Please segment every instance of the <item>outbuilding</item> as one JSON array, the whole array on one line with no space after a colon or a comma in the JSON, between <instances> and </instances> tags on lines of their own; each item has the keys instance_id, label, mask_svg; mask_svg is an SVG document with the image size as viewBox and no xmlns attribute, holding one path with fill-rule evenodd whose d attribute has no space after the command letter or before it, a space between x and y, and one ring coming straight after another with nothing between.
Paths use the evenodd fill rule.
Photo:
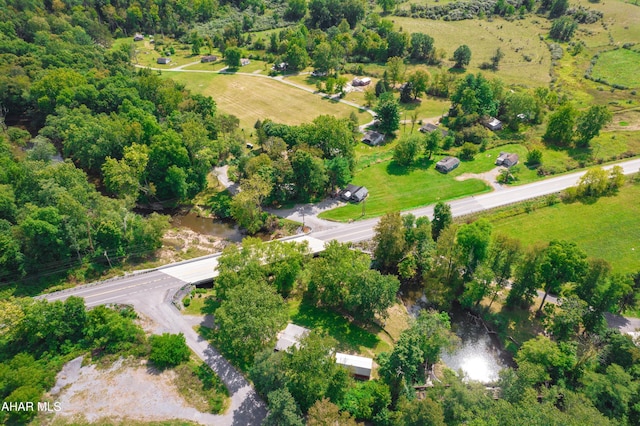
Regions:
<instances>
[{"instance_id":1,"label":"outbuilding","mask_svg":"<svg viewBox=\"0 0 640 426\"><path fill-rule=\"evenodd\" d=\"M503 126L502 122L496 118L490 116L489 120L483 122L483 125L490 130L495 131L501 130Z\"/></svg>"},{"instance_id":2,"label":"outbuilding","mask_svg":"<svg viewBox=\"0 0 640 426\"><path fill-rule=\"evenodd\" d=\"M335 353L336 363L346 368L355 378L363 380L368 380L370 379L373 367L373 360L369 358L341 353Z\"/></svg>"},{"instance_id":3,"label":"outbuilding","mask_svg":"<svg viewBox=\"0 0 640 426\"><path fill-rule=\"evenodd\" d=\"M240 61L241 66L245 66L249 64L250 64L250 60L247 58L241 58Z\"/></svg>"},{"instance_id":4,"label":"outbuilding","mask_svg":"<svg viewBox=\"0 0 640 426\"><path fill-rule=\"evenodd\" d=\"M352 80L352 86L366 86L370 84L371 83L371 79L367 77L359 78L357 77Z\"/></svg>"},{"instance_id":5,"label":"outbuilding","mask_svg":"<svg viewBox=\"0 0 640 426\"><path fill-rule=\"evenodd\" d=\"M519 159L518 155L514 153L501 152L496 160L495 164L499 166L511 167L518 163Z\"/></svg>"},{"instance_id":6,"label":"outbuilding","mask_svg":"<svg viewBox=\"0 0 640 426\"><path fill-rule=\"evenodd\" d=\"M208 55L201 57L201 63L207 63L214 62L218 60L217 56L213 55Z\"/></svg>"},{"instance_id":7,"label":"outbuilding","mask_svg":"<svg viewBox=\"0 0 640 426\"><path fill-rule=\"evenodd\" d=\"M457 158L448 156L442 159L436 163L436 169L442 173L448 173L458 167L461 161Z\"/></svg>"},{"instance_id":8,"label":"outbuilding","mask_svg":"<svg viewBox=\"0 0 640 426\"><path fill-rule=\"evenodd\" d=\"M141 33L136 33L133 38L134 42L143 41L144 39L144 35L140 34Z\"/></svg>"},{"instance_id":9,"label":"outbuilding","mask_svg":"<svg viewBox=\"0 0 640 426\"><path fill-rule=\"evenodd\" d=\"M447 136L448 135L448 131L441 128L431 123L424 123L419 129L420 132L425 133L430 133L437 130L440 131L443 136Z\"/></svg>"},{"instance_id":10,"label":"outbuilding","mask_svg":"<svg viewBox=\"0 0 640 426\"><path fill-rule=\"evenodd\" d=\"M351 195L351 201L358 203L364 200L368 195L368 191L366 187L363 186L359 188Z\"/></svg>"},{"instance_id":11,"label":"outbuilding","mask_svg":"<svg viewBox=\"0 0 640 426\"><path fill-rule=\"evenodd\" d=\"M278 333L277 338L277 342L275 347L275 351L285 351L292 346L299 347L299 341L311 331L307 328L290 323L286 328Z\"/></svg>"},{"instance_id":12,"label":"outbuilding","mask_svg":"<svg viewBox=\"0 0 640 426\"><path fill-rule=\"evenodd\" d=\"M165 57L161 57L157 59L157 64L169 64L171 62L170 58Z\"/></svg>"},{"instance_id":13,"label":"outbuilding","mask_svg":"<svg viewBox=\"0 0 640 426\"><path fill-rule=\"evenodd\" d=\"M372 146L376 146L380 145L384 142L385 138L384 134L374 131L367 131L362 138L361 141L366 144Z\"/></svg>"}]
</instances>

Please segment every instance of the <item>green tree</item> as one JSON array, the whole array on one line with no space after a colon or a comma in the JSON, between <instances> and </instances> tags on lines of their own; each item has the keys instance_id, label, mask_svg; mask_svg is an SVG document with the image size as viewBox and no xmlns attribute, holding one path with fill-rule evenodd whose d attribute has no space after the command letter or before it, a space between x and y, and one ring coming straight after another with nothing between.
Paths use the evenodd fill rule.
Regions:
<instances>
[{"instance_id":1,"label":"green tree","mask_svg":"<svg viewBox=\"0 0 640 426\"><path fill-rule=\"evenodd\" d=\"M434 207L433 219L431 223L432 229L433 239L437 241L441 232L450 225L451 225L453 220L450 205L443 202L438 202Z\"/></svg>"},{"instance_id":2,"label":"green tree","mask_svg":"<svg viewBox=\"0 0 640 426\"><path fill-rule=\"evenodd\" d=\"M345 301L345 308L364 321L371 321L375 320L376 315L383 319L388 317L387 309L395 303L400 284L396 276L392 275L383 275L377 271L373 270L366 270L352 279L349 283L348 294Z\"/></svg>"},{"instance_id":3,"label":"green tree","mask_svg":"<svg viewBox=\"0 0 640 426\"><path fill-rule=\"evenodd\" d=\"M307 426L333 426L337 425L344 426L354 426L358 425L348 412L344 411L341 412L338 406L330 402L327 397L317 401L309 410L307 417Z\"/></svg>"},{"instance_id":4,"label":"green tree","mask_svg":"<svg viewBox=\"0 0 640 426\"><path fill-rule=\"evenodd\" d=\"M240 61L242 56L242 52L239 47L232 46L226 48L224 52L224 60L227 66L232 69L239 68L241 64Z\"/></svg>"},{"instance_id":5,"label":"green tree","mask_svg":"<svg viewBox=\"0 0 640 426\"><path fill-rule=\"evenodd\" d=\"M497 289L499 290L505 288L508 283L509 278L513 275L513 270L520 260L522 253L520 241L502 234L498 234L493 239L490 246L487 262L487 265L493 273ZM493 295L489 308L490 308L498 292L497 290Z\"/></svg>"},{"instance_id":6,"label":"green tree","mask_svg":"<svg viewBox=\"0 0 640 426\"><path fill-rule=\"evenodd\" d=\"M415 162L422 149L422 143L420 134L411 134L407 135L405 134L400 139L396 145L393 152L393 159L399 166L410 166Z\"/></svg>"},{"instance_id":7,"label":"green tree","mask_svg":"<svg viewBox=\"0 0 640 426\"><path fill-rule=\"evenodd\" d=\"M220 348L226 353L244 365L252 361L255 354L275 341L276 334L285 326L288 317L285 303L274 287L260 281L254 282L250 281L230 289L225 294L225 298L215 312L215 321L219 328L216 334L216 339Z\"/></svg>"},{"instance_id":8,"label":"green tree","mask_svg":"<svg viewBox=\"0 0 640 426\"><path fill-rule=\"evenodd\" d=\"M532 166L537 166L541 164L542 162L542 151L538 149L533 149L527 153L527 159L526 161L527 165Z\"/></svg>"},{"instance_id":9,"label":"green tree","mask_svg":"<svg viewBox=\"0 0 640 426\"><path fill-rule=\"evenodd\" d=\"M304 426L304 422L300 415L298 407L293 397L286 388L272 391L268 395L269 412L263 423L266 426Z\"/></svg>"},{"instance_id":10,"label":"green tree","mask_svg":"<svg viewBox=\"0 0 640 426\"><path fill-rule=\"evenodd\" d=\"M569 103L566 103L561 106L550 116L545 133L542 137L547 141L555 143L561 146L567 146L571 143L574 133L575 122L577 113L573 105Z\"/></svg>"},{"instance_id":11,"label":"green tree","mask_svg":"<svg viewBox=\"0 0 640 426\"><path fill-rule=\"evenodd\" d=\"M377 419L388 417L388 408L391 402L391 396L388 386L379 380L368 380L370 381L359 382L348 389L341 403L341 408L350 413L355 418L367 421L374 421Z\"/></svg>"},{"instance_id":12,"label":"green tree","mask_svg":"<svg viewBox=\"0 0 640 426\"><path fill-rule=\"evenodd\" d=\"M470 63L471 57L471 52L470 48L466 45L461 45L454 51L453 58L455 62L454 68L465 68Z\"/></svg>"},{"instance_id":13,"label":"green tree","mask_svg":"<svg viewBox=\"0 0 640 426\"><path fill-rule=\"evenodd\" d=\"M373 238L375 244L374 257L382 270L391 272L396 270L398 264L405 254L406 249L405 234L405 230L402 219L398 211L392 213L388 213L381 218L375 227L375 234Z\"/></svg>"},{"instance_id":14,"label":"green tree","mask_svg":"<svg viewBox=\"0 0 640 426\"><path fill-rule=\"evenodd\" d=\"M304 0L287 0L287 8L285 12L285 18L290 21L298 21L306 15L307 9L307 2Z\"/></svg>"},{"instance_id":15,"label":"green tree","mask_svg":"<svg viewBox=\"0 0 640 426\"><path fill-rule=\"evenodd\" d=\"M435 52L434 39L430 36L426 34L422 33L411 33L411 40L410 55L412 59L424 61L430 63L434 62L435 58Z\"/></svg>"},{"instance_id":16,"label":"green tree","mask_svg":"<svg viewBox=\"0 0 640 426\"><path fill-rule=\"evenodd\" d=\"M285 59L288 65L288 69L295 71L305 69L308 65L310 60L306 50L302 47L297 44L290 44L287 50L285 55Z\"/></svg>"},{"instance_id":17,"label":"green tree","mask_svg":"<svg viewBox=\"0 0 640 426\"><path fill-rule=\"evenodd\" d=\"M537 313L540 313L544 305L546 298L549 293L558 293L562 284L569 282L574 282L586 272L587 268L586 255L575 243L562 240L553 240L545 250L543 259L540 265L540 276L544 283L544 287L545 293Z\"/></svg>"},{"instance_id":18,"label":"green tree","mask_svg":"<svg viewBox=\"0 0 640 426\"><path fill-rule=\"evenodd\" d=\"M492 226L486 219L480 219L470 224L464 224L459 228L457 236L457 242L460 247L461 260L465 268L465 274L467 278L470 278L479 264L485 261L488 255L491 238Z\"/></svg>"},{"instance_id":19,"label":"green tree","mask_svg":"<svg viewBox=\"0 0 640 426\"><path fill-rule=\"evenodd\" d=\"M435 130L437 131L430 132L425 135L425 152L427 155L429 160L432 158L433 154L439 150L442 145L443 139L442 132Z\"/></svg>"},{"instance_id":20,"label":"green tree","mask_svg":"<svg viewBox=\"0 0 640 426\"><path fill-rule=\"evenodd\" d=\"M149 359L156 366L161 369L176 366L188 360L190 356L190 351L186 343L186 339L182 333L176 334L163 333L162 335L152 335L149 339L151 349Z\"/></svg>"},{"instance_id":21,"label":"green tree","mask_svg":"<svg viewBox=\"0 0 640 426\"><path fill-rule=\"evenodd\" d=\"M577 140L577 145L581 147L586 147L593 138L599 135L601 129L612 120L612 114L606 106L602 105L593 105L586 112L579 114L576 123L576 129L575 133Z\"/></svg>"},{"instance_id":22,"label":"green tree","mask_svg":"<svg viewBox=\"0 0 640 426\"><path fill-rule=\"evenodd\" d=\"M376 0L376 2L382 9L385 14L387 14L391 12L395 6L396 4L396 0Z\"/></svg>"},{"instance_id":23,"label":"green tree","mask_svg":"<svg viewBox=\"0 0 640 426\"><path fill-rule=\"evenodd\" d=\"M293 155L291 160L291 164L293 168L294 180L298 194L303 199L308 199L314 196L323 194L325 190L328 179L327 171L324 163L321 159L310 152L303 149L297 149Z\"/></svg>"},{"instance_id":24,"label":"green tree","mask_svg":"<svg viewBox=\"0 0 640 426\"><path fill-rule=\"evenodd\" d=\"M428 87L429 79L429 74L426 72L421 70L417 70L409 76L408 81L411 85L411 89L414 100L416 100L421 94L426 92Z\"/></svg>"},{"instance_id":25,"label":"green tree","mask_svg":"<svg viewBox=\"0 0 640 426\"><path fill-rule=\"evenodd\" d=\"M553 20L549 36L554 40L562 42L566 42L570 41L574 34L578 26L578 24L572 17L568 16L561 16L560 18Z\"/></svg>"},{"instance_id":26,"label":"green tree","mask_svg":"<svg viewBox=\"0 0 640 426\"><path fill-rule=\"evenodd\" d=\"M506 305L510 307L528 307L532 305L537 294L537 290L543 282L540 270L540 265L544 256L544 248L540 246L534 246L525 252L523 257L516 267L515 274L509 293L506 299Z\"/></svg>"},{"instance_id":27,"label":"green tree","mask_svg":"<svg viewBox=\"0 0 640 426\"><path fill-rule=\"evenodd\" d=\"M569 1L567 0L554 0L551 7L549 14L549 18L552 19L557 18L565 14L569 6Z\"/></svg>"},{"instance_id":28,"label":"green tree","mask_svg":"<svg viewBox=\"0 0 640 426\"><path fill-rule=\"evenodd\" d=\"M375 109L379 122L378 128L385 134L390 135L400 128L400 113L398 101L394 98L392 93L387 92L383 95L381 95L378 103Z\"/></svg>"},{"instance_id":29,"label":"green tree","mask_svg":"<svg viewBox=\"0 0 640 426\"><path fill-rule=\"evenodd\" d=\"M460 158L464 159L465 160L473 160L478 153L479 149L477 145L473 143L469 142L465 142L462 147L460 151Z\"/></svg>"},{"instance_id":30,"label":"green tree","mask_svg":"<svg viewBox=\"0 0 640 426\"><path fill-rule=\"evenodd\" d=\"M420 400L416 399L411 401L404 399L400 400L398 411L400 424L407 426L445 426L443 410L440 404L439 404L429 397L426 397Z\"/></svg>"},{"instance_id":31,"label":"green tree","mask_svg":"<svg viewBox=\"0 0 640 426\"><path fill-rule=\"evenodd\" d=\"M397 56L389 58L386 64L386 72L388 73L388 77L390 81L392 86L395 86L399 82L400 82L404 79L404 75L406 71L406 67L404 63L404 58Z\"/></svg>"},{"instance_id":32,"label":"green tree","mask_svg":"<svg viewBox=\"0 0 640 426\"><path fill-rule=\"evenodd\" d=\"M584 174L581 177L578 183L577 190L578 195L582 197L598 197L603 195L609 191L609 173L601 167L595 167L590 169Z\"/></svg>"}]
</instances>

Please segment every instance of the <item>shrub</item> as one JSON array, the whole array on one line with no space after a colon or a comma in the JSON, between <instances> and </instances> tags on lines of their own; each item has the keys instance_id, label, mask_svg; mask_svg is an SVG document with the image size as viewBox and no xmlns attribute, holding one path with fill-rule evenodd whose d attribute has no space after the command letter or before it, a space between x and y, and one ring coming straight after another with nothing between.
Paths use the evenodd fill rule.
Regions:
<instances>
[{"instance_id":1,"label":"shrub","mask_svg":"<svg viewBox=\"0 0 640 426\"><path fill-rule=\"evenodd\" d=\"M541 151L537 149L532 149L534 150L529 151L527 155L527 159L526 161L527 165L532 166L537 166L541 164L542 162L542 153Z\"/></svg>"},{"instance_id":2,"label":"shrub","mask_svg":"<svg viewBox=\"0 0 640 426\"><path fill-rule=\"evenodd\" d=\"M176 366L188 360L190 356L190 350L186 344L186 340L183 334L174 334L164 333L161 335L152 335L149 339L151 347L151 351L148 359L160 369Z\"/></svg>"},{"instance_id":3,"label":"shrub","mask_svg":"<svg viewBox=\"0 0 640 426\"><path fill-rule=\"evenodd\" d=\"M463 145L461 150L460 153L460 157L465 160L473 160L475 156L478 152L478 148L475 144L467 142Z\"/></svg>"},{"instance_id":4,"label":"shrub","mask_svg":"<svg viewBox=\"0 0 640 426\"><path fill-rule=\"evenodd\" d=\"M182 302L184 307L186 307L190 306L191 300L191 298L189 297L185 297Z\"/></svg>"}]
</instances>

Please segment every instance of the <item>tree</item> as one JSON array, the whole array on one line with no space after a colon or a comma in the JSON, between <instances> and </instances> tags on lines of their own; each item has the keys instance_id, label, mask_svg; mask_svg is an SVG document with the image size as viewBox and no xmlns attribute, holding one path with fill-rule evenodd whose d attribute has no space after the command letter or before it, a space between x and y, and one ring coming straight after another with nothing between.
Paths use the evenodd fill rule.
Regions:
<instances>
[{"instance_id":1,"label":"tree","mask_svg":"<svg viewBox=\"0 0 640 426\"><path fill-rule=\"evenodd\" d=\"M186 339L182 333L176 334L163 333L162 335L152 335L149 339L151 349L149 359L156 366L161 369L176 366L188 360L190 356L190 351L186 343Z\"/></svg>"},{"instance_id":2,"label":"tree","mask_svg":"<svg viewBox=\"0 0 640 426\"><path fill-rule=\"evenodd\" d=\"M612 120L612 114L606 106L602 105L593 105L586 112L579 114L576 123L576 129L575 133L577 140L577 145L581 147L586 147L593 138L599 135L601 129Z\"/></svg>"},{"instance_id":3,"label":"tree","mask_svg":"<svg viewBox=\"0 0 640 426\"><path fill-rule=\"evenodd\" d=\"M569 6L569 1L567 0L554 0L551 7L549 15L549 19L552 19L557 18L565 14Z\"/></svg>"},{"instance_id":4,"label":"tree","mask_svg":"<svg viewBox=\"0 0 640 426\"><path fill-rule=\"evenodd\" d=\"M471 57L471 52L470 48L466 45L461 45L454 51L453 58L455 62L454 68L465 68L470 63Z\"/></svg>"},{"instance_id":5,"label":"tree","mask_svg":"<svg viewBox=\"0 0 640 426\"><path fill-rule=\"evenodd\" d=\"M421 135L419 134L413 134L407 135L405 134L398 142L393 152L393 160L401 166L410 166L416 161L416 157L420 154L422 146Z\"/></svg>"},{"instance_id":6,"label":"tree","mask_svg":"<svg viewBox=\"0 0 640 426\"><path fill-rule=\"evenodd\" d=\"M559 18L552 21L552 25L550 31L550 37L554 40L562 42L568 42L572 37L574 33L578 26L578 24L572 17L568 16L563 16Z\"/></svg>"},{"instance_id":7,"label":"tree","mask_svg":"<svg viewBox=\"0 0 640 426\"><path fill-rule=\"evenodd\" d=\"M420 400L415 400L409 401L405 399L402 399L398 407L399 418L402 425L407 426L445 426L443 411L442 406L429 397L426 397Z\"/></svg>"},{"instance_id":8,"label":"tree","mask_svg":"<svg viewBox=\"0 0 640 426\"><path fill-rule=\"evenodd\" d=\"M517 265L513 281L508 295L506 299L506 305L512 308L518 307L527 308L533 304L534 299L537 294L537 289L543 281L540 275L540 264L544 256L544 248L540 246L534 246L525 252L523 257Z\"/></svg>"},{"instance_id":9,"label":"tree","mask_svg":"<svg viewBox=\"0 0 640 426\"><path fill-rule=\"evenodd\" d=\"M368 421L374 421L378 419L384 419L389 417L388 408L391 402L391 397L389 387L381 381L377 380L368 380L370 381L359 382L348 389L341 403L341 407L358 419Z\"/></svg>"},{"instance_id":10,"label":"tree","mask_svg":"<svg viewBox=\"0 0 640 426\"><path fill-rule=\"evenodd\" d=\"M307 53L306 49L297 44L291 43L288 48L285 55L285 59L287 63L287 68L295 71L300 70L306 68L309 63L309 57Z\"/></svg>"},{"instance_id":11,"label":"tree","mask_svg":"<svg viewBox=\"0 0 640 426\"><path fill-rule=\"evenodd\" d=\"M465 142L462 147L460 151L460 158L464 160L473 160L478 153L479 149L477 145L473 143L469 142Z\"/></svg>"},{"instance_id":12,"label":"tree","mask_svg":"<svg viewBox=\"0 0 640 426\"><path fill-rule=\"evenodd\" d=\"M609 173L601 167L595 167L590 169L584 174L581 177L578 183L577 190L578 195L582 197L598 197L604 195L609 189Z\"/></svg>"},{"instance_id":13,"label":"tree","mask_svg":"<svg viewBox=\"0 0 640 426\"><path fill-rule=\"evenodd\" d=\"M239 68L241 64L240 61L242 56L242 52L239 47L232 46L226 48L224 52L224 60L226 64L230 68Z\"/></svg>"},{"instance_id":14,"label":"tree","mask_svg":"<svg viewBox=\"0 0 640 426\"><path fill-rule=\"evenodd\" d=\"M537 312L540 313L546 300L547 295L551 292L557 294L560 290L561 285L568 282L574 282L586 272L587 268L586 255L575 243L562 240L553 240L545 250L544 257L540 266L541 279L543 280L545 293L540 306Z\"/></svg>"},{"instance_id":15,"label":"tree","mask_svg":"<svg viewBox=\"0 0 640 426\"><path fill-rule=\"evenodd\" d=\"M266 426L304 426L304 422L300 415L298 406L290 392L285 388L272 391L268 395L269 412L263 423Z\"/></svg>"},{"instance_id":16,"label":"tree","mask_svg":"<svg viewBox=\"0 0 640 426\"><path fill-rule=\"evenodd\" d=\"M290 21L297 21L304 17L307 11L307 4L306 0L288 0L287 4L287 8L285 12L285 18Z\"/></svg>"},{"instance_id":17,"label":"tree","mask_svg":"<svg viewBox=\"0 0 640 426\"><path fill-rule=\"evenodd\" d=\"M566 103L561 106L550 116L546 131L543 137L547 141L555 143L562 146L566 146L570 144L573 137L577 112L571 103Z\"/></svg>"},{"instance_id":18,"label":"tree","mask_svg":"<svg viewBox=\"0 0 640 426\"><path fill-rule=\"evenodd\" d=\"M381 96L375 110L379 120L379 129L384 133L388 135L393 134L400 126L400 114L398 101L394 98L392 93L388 92Z\"/></svg>"},{"instance_id":19,"label":"tree","mask_svg":"<svg viewBox=\"0 0 640 426\"><path fill-rule=\"evenodd\" d=\"M323 193L326 188L328 177L324 162L319 158L310 152L303 149L297 149L293 155L291 160L291 164L293 169L294 179L299 196L303 199L309 199L309 198Z\"/></svg>"},{"instance_id":20,"label":"tree","mask_svg":"<svg viewBox=\"0 0 640 426\"><path fill-rule=\"evenodd\" d=\"M387 14L391 12L395 6L396 4L396 0L376 0L376 2L382 9L385 14Z\"/></svg>"},{"instance_id":21,"label":"tree","mask_svg":"<svg viewBox=\"0 0 640 426\"><path fill-rule=\"evenodd\" d=\"M365 322L374 320L377 315L383 319L388 316L387 309L395 303L400 284L396 276L392 275L383 275L379 272L375 270L366 270L353 278L348 284L348 294L345 300L344 307L350 312Z\"/></svg>"},{"instance_id":22,"label":"tree","mask_svg":"<svg viewBox=\"0 0 640 426\"><path fill-rule=\"evenodd\" d=\"M427 154L429 161L432 157L432 155L438 151L442 145L443 139L442 132L435 130L437 131L430 132L425 135L425 153Z\"/></svg>"},{"instance_id":23,"label":"tree","mask_svg":"<svg viewBox=\"0 0 640 426\"><path fill-rule=\"evenodd\" d=\"M426 72L421 70L417 70L409 76L408 81L411 85L411 90L414 100L418 98L422 93L425 93L428 87L429 78L429 74Z\"/></svg>"},{"instance_id":24,"label":"tree","mask_svg":"<svg viewBox=\"0 0 640 426\"><path fill-rule=\"evenodd\" d=\"M520 241L502 234L498 234L493 239L490 247L487 261L487 265L493 273L496 285L498 289L503 289L508 283L509 278L512 276L513 270L519 261L521 256L521 246ZM489 307L490 308L497 294L497 291L495 291Z\"/></svg>"},{"instance_id":25,"label":"tree","mask_svg":"<svg viewBox=\"0 0 640 426\"><path fill-rule=\"evenodd\" d=\"M393 57L389 58L386 64L386 72L388 73L388 77L393 87L399 82L403 80L406 69L403 58L398 56Z\"/></svg>"},{"instance_id":26,"label":"tree","mask_svg":"<svg viewBox=\"0 0 640 426\"><path fill-rule=\"evenodd\" d=\"M542 162L542 151L538 149L533 149L527 153L527 157L526 164L529 166L534 167L540 165Z\"/></svg>"},{"instance_id":27,"label":"tree","mask_svg":"<svg viewBox=\"0 0 640 426\"><path fill-rule=\"evenodd\" d=\"M375 234L373 238L375 244L374 257L382 270L389 271L393 271L397 269L397 265L404 255L406 247L405 238L405 231L401 215L397 212L388 213L383 216L375 227Z\"/></svg>"},{"instance_id":28,"label":"tree","mask_svg":"<svg viewBox=\"0 0 640 426\"><path fill-rule=\"evenodd\" d=\"M337 425L342 426L355 426L358 424L346 410L341 412L338 406L330 402L326 397L317 401L309 410L307 417L307 426L333 426Z\"/></svg>"},{"instance_id":29,"label":"tree","mask_svg":"<svg viewBox=\"0 0 640 426\"><path fill-rule=\"evenodd\" d=\"M411 40L410 55L412 59L424 61L428 63L434 62L435 58L435 54L434 39L430 36L426 34L422 33L411 33Z\"/></svg>"},{"instance_id":30,"label":"tree","mask_svg":"<svg viewBox=\"0 0 640 426\"><path fill-rule=\"evenodd\" d=\"M450 205L443 202L438 202L434 207L433 220L431 224L432 228L433 239L437 241L440 233L452 223L452 218L451 209Z\"/></svg>"},{"instance_id":31,"label":"tree","mask_svg":"<svg viewBox=\"0 0 640 426\"><path fill-rule=\"evenodd\" d=\"M275 288L263 282L248 282L230 289L225 294L225 298L215 312L215 321L219 328L215 336L219 346L224 352L231 355L241 363L248 364L256 353L271 344L275 339L276 335L285 325L288 317L285 304L281 296L277 294Z\"/></svg>"},{"instance_id":32,"label":"tree","mask_svg":"<svg viewBox=\"0 0 640 426\"><path fill-rule=\"evenodd\" d=\"M491 239L492 225L485 219L480 219L470 224L464 224L459 228L457 236L457 242L461 250L461 256L462 262L465 267L465 275L468 279L473 275L476 268L481 263L487 258L489 251L489 246Z\"/></svg>"}]
</instances>

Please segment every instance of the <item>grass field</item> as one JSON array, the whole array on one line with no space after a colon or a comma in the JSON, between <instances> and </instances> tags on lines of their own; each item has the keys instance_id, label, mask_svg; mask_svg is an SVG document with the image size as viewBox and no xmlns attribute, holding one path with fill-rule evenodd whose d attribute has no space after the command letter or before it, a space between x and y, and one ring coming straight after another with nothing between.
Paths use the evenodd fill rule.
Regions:
<instances>
[{"instance_id":1,"label":"grass field","mask_svg":"<svg viewBox=\"0 0 640 426\"><path fill-rule=\"evenodd\" d=\"M491 22L484 20L468 20L451 22L401 17L394 17L393 20L397 29L401 28L408 33L421 32L428 34L434 38L436 49L444 49L446 58L443 68L454 65L448 60L459 45L465 44L469 46L472 53L469 71L474 73L479 71L479 65L483 62L487 62L499 46L505 55L501 62L499 71L494 73L483 71L490 78L494 75L500 78L507 84L523 84L530 87L547 85L549 81L550 56L546 45L537 35L547 33L539 24L532 23L533 18L510 22L502 19L496 19ZM525 60L525 55L529 57L530 61Z\"/></svg>"},{"instance_id":2,"label":"grass field","mask_svg":"<svg viewBox=\"0 0 640 426\"><path fill-rule=\"evenodd\" d=\"M577 202L570 204L561 203L536 210L530 213L493 221L490 214L487 216L493 224L494 233L501 233L515 237L528 246L538 242L548 242L554 239L563 239L573 241L586 251L589 256L607 260L617 272L636 272L640 270L640 184L627 184L616 196L603 197L591 204Z\"/></svg>"},{"instance_id":3,"label":"grass field","mask_svg":"<svg viewBox=\"0 0 640 426\"><path fill-rule=\"evenodd\" d=\"M258 120L269 118L277 122L292 125L310 122L319 115L327 114L347 118L353 110L358 115L359 121L363 124L371 120L371 115L350 106L323 98L277 81L272 79L239 75L223 75L204 73L172 72L168 71L162 74L166 75L174 80L185 84L192 91L213 97L220 111L237 116L240 120L240 127L252 131L254 123Z\"/></svg>"},{"instance_id":4,"label":"grass field","mask_svg":"<svg viewBox=\"0 0 640 426\"><path fill-rule=\"evenodd\" d=\"M489 187L485 182L475 179L456 181L449 175L443 175L435 170L434 165L440 158L435 156L430 162L423 158L415 167L402 167L391 161L382 161L364 169L355 176L353 183L357 185L365 185L369 191L369 196L364 207L366 214L362 217L363 204L352 204L322 213L320 217L325 219L343 221L380 216L388 212L405 210L437 202L461 197L472 194L488 191ZM459 173L465 173L464 162L459 168Z\"/></svg>"},{"instance_id":5,"label":"grass field","mask_svg":"<svg viewBox=\"0 0 640 426\"><path fill-rule=\"evenodd\" d=\"M626 49L618 49L601 53L592 71L592 77L606 80L610 84L616 84L631 88L640 88L640 53Z\"/></svg>"}]
</instances>

